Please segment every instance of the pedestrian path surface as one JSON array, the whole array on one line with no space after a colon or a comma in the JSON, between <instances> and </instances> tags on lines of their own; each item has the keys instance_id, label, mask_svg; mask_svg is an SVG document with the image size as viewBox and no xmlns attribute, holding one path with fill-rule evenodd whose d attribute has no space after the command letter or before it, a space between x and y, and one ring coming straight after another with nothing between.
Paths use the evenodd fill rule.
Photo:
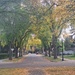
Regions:
<instances>
[{"instance_id":1,"label":"pedestrian path surface","mask_svg":"<svg viewBox=\"0 0 75 75\"><path fill-rule=\"evenodd\" d=\"M75 61L71 61L73 60L69 61L71 60L57 62L50 62L49 60L45 59L43 55L37 54L29 54L24 56L24 60L22 62L18 63L8 63L10 62L7 63L0 61L0 68L39 68L48 67L52 67L65 66L75 66Z\"/></svg>"},{"instance_id":2,"label":"pedestrian path surface","mask_svg":"<svg viewBox=\"0 0 75 75\"><path fill-rule=\"evenodd\" d=\"M45 72L40 69L35 69L37 68L33 69L30 69L29 71L29 75L45 75Z\"/></svg>"}]
</instances>

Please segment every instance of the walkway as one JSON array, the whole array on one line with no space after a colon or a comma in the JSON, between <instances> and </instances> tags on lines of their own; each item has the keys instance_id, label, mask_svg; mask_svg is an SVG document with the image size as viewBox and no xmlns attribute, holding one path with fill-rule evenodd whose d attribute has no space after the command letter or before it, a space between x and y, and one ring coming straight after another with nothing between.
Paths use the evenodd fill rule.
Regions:
<instances>
[{"instance_id":1,"label":"walkway","mask_svg":"<svg viewBox=\"0 0 75 75\"><path fill-rule=\"evenodd\" d=\"M10 62L7 63L3 62L5 63L0 63L0 68L20 68L18 67L23 68L37 68L50 67L64 66L75 66L75 61L73 60L69 61L71 60L57 62L51 62L43 57L42 55L37 55L39 54L35 55L37 54L29 54L25 56L24 57L25 61L24 59L23 62L17 63L8 63Z\"/></svg>"},{"instance_id":2,"label":"walkway","mask_svg":"<svg viewBox=\"0 0 75 75\"><path fill-rule=\"evenodd\" d=\"M36 54L38 55L34 54L29 54L24 56L24 60L22 62L18 63L8 63L10 62L6 63L2 63L2 62L1 60L0 67L1 68L25 68L29 69L29 71L30 75L44 75L44 71L43 73L42 69L48 67L52 67L65 66L73 66L74 68L75 64L75 63L74 59L73 61L68 60L66 61L55 62L51 62L43 57L42 55Z\"/></svg>"}]
</instances>

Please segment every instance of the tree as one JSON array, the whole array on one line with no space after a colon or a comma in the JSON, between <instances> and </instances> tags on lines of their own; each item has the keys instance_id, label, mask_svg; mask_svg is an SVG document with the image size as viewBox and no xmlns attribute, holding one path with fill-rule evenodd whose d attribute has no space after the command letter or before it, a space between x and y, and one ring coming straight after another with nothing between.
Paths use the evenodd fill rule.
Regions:
<instances>
[{"instance_id":1,"label":"tree","mask_svg":"<svg viewBox=\"0 0 75 75\"><path fill-rule=\"evenodd\" d=\"M67 26L67 23L71 23L70 22L74 24L75 12L74 13L75 4L74 0L70 1L71 0L35 0L37 1L33 0L10 0L12 1L8 0L2 0L4 1L0 1L0 26L3 30L4 31L7 43L7 44L9 43L10 45L14 44L16 48L16 52L20 46L21 49L22 47L24 42L23 41L27 34L28 36L32 30L33 32L33 29L29 27L35 27L34 29L34 33L37 34L38 37L41 38L42 41L45 47L51 44L50 43L51 41L53 46L54 52L54 59L58 58L57 57L57 40L61 33L63 28ZM41 29L42 27L43 29L43 30ZM41 35L42 33L43 37ZM48 33L49 35L46 34ZM9 32L10 31L12 32ZM42 32L43 31L45 32Z\"/></svg>"},{"instance_id":2,"label":"tree","mask_svg":"<svg viewBox=\"0 0 75 75\"><path fill-rule=\"evenodd\" d=\"M73 9L75 5L74 4L74 0L71 2L72 1L67 0L69 1L65 0L67 1L63 0L58 0L60 1L53 0L55 1L51 0L52 1L48 0L43 0L43 3L41 3L41 6L34 7L36 8L34 9L38 8L35 12L37 11L38 12L38 16L36 13L33 17L34 17L33 24L40 25L40 24L45 25L47 26L48 24L49 29L52 34L51 37L52 35L52 43L54 47L54 59L58 58L57 57L57 40L61 33L63 28L66 27L67 27L67 21L69 24L69 21L73 18L75 13L74 14L74 9L73 11L71 10L72 8ZM72 6L71 9L69 7L66 6L70 6L70 2L71 3L73 4L71 4ZM39 7L41 10L42 11L39 11Z\"/></svg>"},{"instance_id":3,"label":"tree","mask_svg":"<svg viewBox=\"0 0 75 75\"><path fill-rule=\"evenodd\" d=\"M38 38L35 34L31 34L28 40L27 46L26 46L28 51L29 50L30 50L34 52L36 49L37 48L40 46L42 45L40 44L42 44L40 39L38 39ZM33 35L34 35L34 36L33 37ZM33 48L35 49L32 49Z\"/></svg>"},{"instance_id":4,"label":"tree","mask_svg":"<svg viewBox=\"0 0 75 75\"><path fill-rule=\"evenodd\" d=\"M16 0L10 0L12 1L8 0L7 0L5 1L1 1L0 4L1 2L0 6L1 4L0 11L1 16L0 19L0 26L2 27L3 31L5 34L4 38L5 37L6 38L5 42L6 40L6 45L7 43L10 47L8 48L14 47L15 45L16 56L17 58L17 52L18 54L17 50L18 52L18 47L19 47L23 46L21 45L24 38L27 34L27 33L31 31L27 28L30 26L29 18L29 14L28 13L29 7L24 7L27 5L22 3L24 2L25 3L23 0L21 1L22 0L18 0L14 1ZM9 51L11 52L10 48ZM9 53L10 55L12 54L10 53Z\"/></svg>"}]
</instances>

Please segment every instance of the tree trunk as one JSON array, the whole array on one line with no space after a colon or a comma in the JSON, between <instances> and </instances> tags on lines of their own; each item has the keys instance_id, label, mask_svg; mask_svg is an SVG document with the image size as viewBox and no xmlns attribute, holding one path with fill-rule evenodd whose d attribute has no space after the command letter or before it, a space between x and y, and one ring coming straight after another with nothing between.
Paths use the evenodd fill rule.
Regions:
<instances>
[{"instance_id":1,"label":"tree trunk","mask_svg":"<svg viewBox=\"0 0 75 75\"><path fill-rule=\"evenodd\" d=\"M49 57L51 57L51 43L50 41L50 46L48 47L49 51Z\"/></svg>"},{"instance_id":2,"label":"tree trunk","mask_svg":"<svg viewBox=\"0 0 75 75\"><path fill-rule=\"evenodd\" d=\"M25 47L23 49L23 56L25 54L26 48L26 44Z\"/></svg>"},{"instance_id":3,"label":"tree trunk","mask_svg":"<svg viewBox=\"0 0 75 75\"><path fill-rule=\"evenodd\" d=\"M58 49L54 48L54 59L57 59L57 50Z\"/></svg>"},{"instance_id":4,"label":"tree trunk","mask_svg":"<svg viewBox=\"0 0 75 75\"><path fill-rule=\"evenodd\" d=\"M49 46L49 57L51 57L51 48Z\"/></svg>"},{"instance_id":5,"label":"tree trunk","mask_svg":"<svg viewBox=\"0 0 75 75\"><path fill-rule=\"evenodd\" d=\"M9 45L9 60L12 60L12 54L11 45Z\"/></svg>"},{"instance_id":6,"label":"tree trunk","mask_svg":"<svg viewBox=\"0 0 75 75\"><path fill-rule=\"evenodd\" d=\"M59 56L59 49L57 47L57 56Z\"/></svg>"},{"instance_id":7,"label":"tree trunk","mask_svg":"<svg viewBox=\"0 0 75 75\"><path fill-rule=\"evenodd\" d=\"M57 41L57 37L53 35L52 41L53 45L53 51L54 59L57 59L57 45L56 47Z\"/></svg>"},{"instance_id":8,"label":"tree trunk","mask_svg":"<svg viewBox=\"0 0 75 75\"><path fill-rule=\"evenodd\" d=\"M45 50L45 56L47 56L47 50Z\"/></svg>"},{"instance_id":9,"label":"tree trunk","mask_svg":"<svg viewBox=\"0 0 75 75\"><path fill-rule=\"evenodd\" d=\"M15 47L15 58L18 58L18 47Z\"/></svg>"},{"instance_id":10,"label":"tree trunk","mask_svg":"<svg viewBox=\"0 0 75 75\"><path fill-rule=\"evenodd\" d=\"M45 56L47 56L47 53L46 46L44 46Z\"/></svg>"},{"instance_id":11,"label":"tree trunk","mask_svg":"<svg viewBox=\"0 0 75 75\"><path fill-rule=\"evenodd\" d=\"M0 42L0 53L1 51L1 40Z\"/></svg>"},{"instance_id":12,"label":"tree trunk","mask_svg":"<svg viewBox=\"0 0 75 75\"><path fill-rule=\"evenodd\" d=\"M22 49L20 49L19 52L19 57L20 57L24 56L22 54Z\"/></svg>"}]
</instances>

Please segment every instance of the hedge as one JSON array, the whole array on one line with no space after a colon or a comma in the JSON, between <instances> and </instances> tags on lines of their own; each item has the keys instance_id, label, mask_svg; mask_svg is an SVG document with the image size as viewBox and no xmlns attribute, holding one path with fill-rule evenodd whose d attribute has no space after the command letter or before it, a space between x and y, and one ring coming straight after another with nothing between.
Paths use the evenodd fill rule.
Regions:
<instances>
[{"instance_id":1,"label":"hedge","mask_svg":"<svg viewBox=\"0 0 75 75\"><path fill-rule=\"evenodd\" d=\"M3 59L8 58L8 53L0 53L0 59Z\"/></svg>"}]
</instances>

